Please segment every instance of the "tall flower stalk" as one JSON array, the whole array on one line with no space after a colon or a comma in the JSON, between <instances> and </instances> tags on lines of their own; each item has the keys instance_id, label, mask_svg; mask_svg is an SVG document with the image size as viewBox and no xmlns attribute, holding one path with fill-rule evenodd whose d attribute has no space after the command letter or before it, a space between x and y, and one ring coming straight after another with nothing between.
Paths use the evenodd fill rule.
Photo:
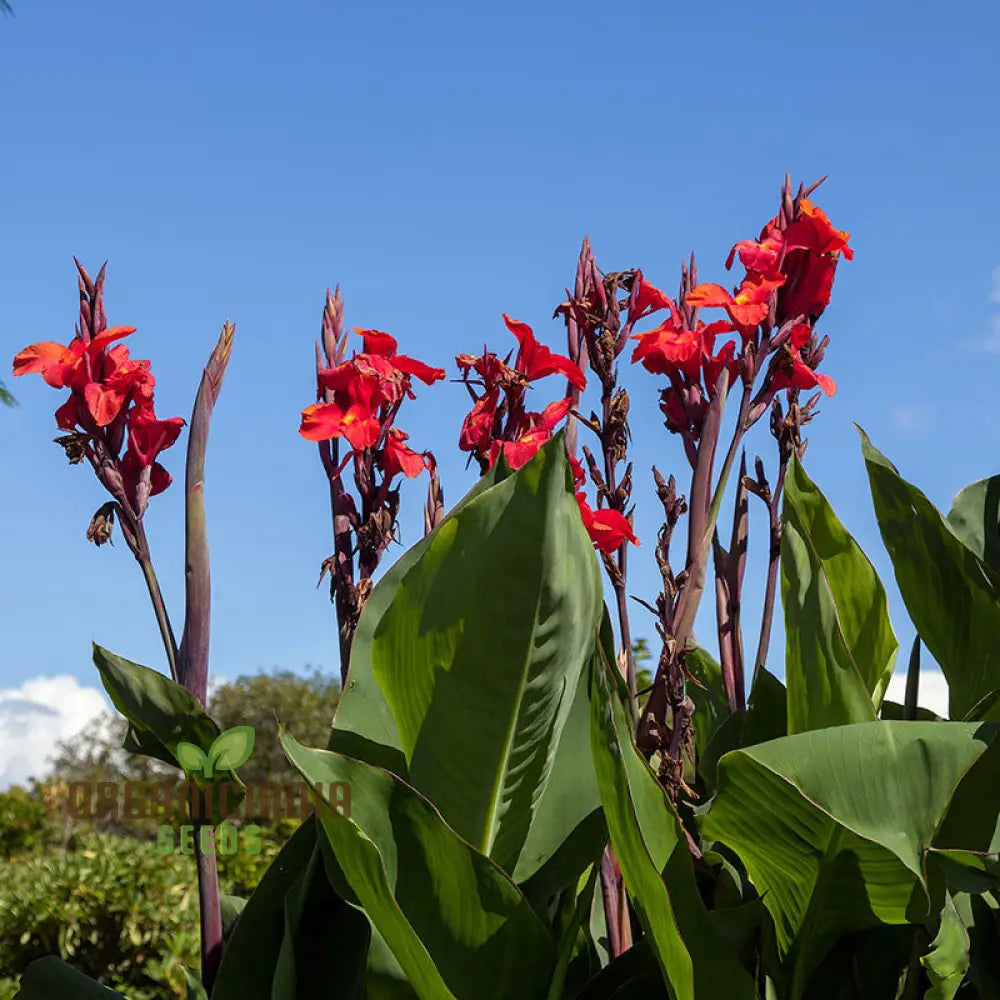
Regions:
<instances>
[{"instance_id":1,"label":"tall flower stalk","mask_svg":"<svg viewBox=\"0 0 1000 1000\"><path fill-rule=\"evenodd\" d=\"M444 371L397 352L397 341L383 331L355 328L364 349L347 357L348 332L344 329L344 304L338 287L334 294L327 292L320 339L316 346L317 402L302 410L300 436L317 443L322 465L329 485L335 552L323 562L319 581L329 572L331 600L337 611L341 684L346 683L353 636L383 553L396 536L399 501L399 477L414 478L426 469L431 473L433 496L441 497L434 456L428 451L418 453L408 446L408 436L394 423L405 400L416 398L412 388L414 378L429 386L446 376ZM354 493L345 484L345 472L349 467L353 473Z\"/></svg>"},{"instance_id":2,"label":"tall flower stalk","mask_svg":"<svg viewBox=\"0 0 1000 1000\"><path fill-rule=\"evenodd\" d=\"M14 376L38 372L51 387L69 390L69 396L55 413L57 426L66 433L55 439L73 465L87 461L111 498L97 509L85 534L99 547L110 541L116 519L128 547L140 567L158 626L172 680L184 686L204 707L207 695L210 608L209 557L203 497L205 455L209 423L231 352L235 328L227 322L204 371L194 407L187 456L185 523L186 545L186 599L184 632L179 646L154 566L144 522L150 498L169 488L173 478L156 459L177 441L185 421L179 417L159 419L154 410L155 380L147 360L132 359L122 340L136 332L133 326L108 327L104 307L105 266L94 280L77 260L81 310L74 338L67 344L47 342L33 344L16 354L13 366ZM202 982L210 990L221 958L223 940L216 855L203 852L199 836L195 846L200 908ZM205 817L210 813L204 800L192 806L192 816Z\"/></svg>"}]
</instances>

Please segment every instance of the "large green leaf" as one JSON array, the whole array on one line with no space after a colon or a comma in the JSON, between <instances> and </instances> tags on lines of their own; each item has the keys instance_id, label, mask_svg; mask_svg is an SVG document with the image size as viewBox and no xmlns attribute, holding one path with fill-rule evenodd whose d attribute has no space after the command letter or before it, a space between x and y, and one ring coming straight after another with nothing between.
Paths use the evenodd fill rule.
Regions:
<instances>
[{"instance_id":1,"label":"large green leaf","mask_svg":"<svg viewBox=\"0 0 1000 1000\"><path fill-rule=\"evenodd\" d=\"M584 831L564 872L571 885L592 860L601 825L593 819L599 803L595 783L587 765L584 713L573 708L603 610L599 567L573 495L564 444L560 434L518 472L476 491L423 542L402 572L392 572L371 597L355 638L348 686L334 727L350 729L350 737L334 734L330 747L392 769L430 799L456 831L522 883L538 872L583 823Z\"/></svg>"},{"instance_id":2,"label":"large green leaf","mask_svg":"<svg viewBox=\"0 0 1000 1000\"><path fill-rule=\"evenodd\" d=\"M947 518L947 523L957 537L994 571L1000 574L1000 475L974 482L957 493Z\"/></svg>"},{"instance_id":3,"label":"large green leaf","mask_svg":"<svg viewBox=\"0 0 1000 1000\"><path fill-rule=\"evenodd\" d=\"M309 818L294 832L247 901L227 943L211 1000L308 1000L335 995L348 1000L360 996L370 931L365 915L336 897L328 882L320 858L315 819Z\"/></svg>"},{"instance_id":4,"label":"large green leaf","mask_svg":"<svg viewBox=\"0 0 1000 1000\"><path fill-rule=\"evenodd\" d=\"M891 557L899 589L917 631L948 680L951 718L981 717L1000 718L1000 587L997 574L958 536L922 492L901 478L894 466L872 446L862 430L862 447L882 538Z\"/></svg>"},{"instance_id":5,"label":"large green leaf","mask_svg":"<svg viewBox=\"0 0 1000 1000\"><path fill-rule=\"evenodd\" d=\"M787 734L787 694L784 685L764 667L759 667L753 684L746 709L732 713L718 725L700 755L698 770L709 791L715 789L717 764L720 758L730 751L779 738Z\"/></svg>"},{"instance_id":6,"label":"large green leaf","mask_svg":"<svg viewBox=\"0 0 1000 1000\"><path fill-rule=\"evenodd\" d=\"M407 551L387 570L367 599L352 642L350 668L346 685L337 706L328 748L392 771L404 779L408 778L408 768L397 726L384 693L372 674L371 650L374 637L404 578L423 556L436 538L440 526ZM448 518L454 517L467 505L510 474L501 460L480 480L449 514Z\"/></svg>"},{"instance_id":7,"label":"large green leaf","mask_svg":"<svg viewBox=\"0 0 1000 1000\"><path fill-rule=\"evenodd\" d=\"M781 577L786 643L785 660L789 733L874 720L892 674L898 644L889 621L885 591L871 563L837 518L829 503L794 456L789 466L785 485L781 553Z\"/></svg>"},{"instance_id":8,"label":"large green leaf","mask_svg":"<svg viewBox=\"0 0 1000 1000\"><path fill-rule=\"evenodd\" d=\"M314 788L318 781L328 793L333 783L348 782L352 791L349 815L321 808L319 818L345 883L334 887L342 898L362 907L389 947L418 996L425 1000L448 998L483 1000L513 996L544 997L555 964L555 947L528 901L493 861L473 848L446 824L432 804L396 775L331 751L305 748L283 729L280 736L288 759Z\"/></svg>"},{"instance_id":9,"label":"large green leaf","mask_svg":"<svg viewBox=\"0 0 1000 1000\"><path fill-rule=\"evenodd\" d=\"M931 906L925 860L946 817L955 791L964 777L994 741L996 729L971 724L880 721L811 731L729 753L719 763L717 796L700 823L704 835L724 843L738 854L774 920L779 953L792 970L793 998L801 997L811 973L840 935L883 924L898 924L926 918Z\"/></svg>"},{"instance_id":10,"label":"large green leaf","mask_svg":"<svg viewBox=\"0 0 1000 1000\"><path fill-rule=\"evenodd\" d=\"M121 657L94 643L93 658L105 688L115 707L130 722L133 737L139 744L148 743L150 748L167 752L165 757L159 753L151 753L178 767L176 749L179 742L191 743L207 752L220 733L219 727L206 713L199 701L181 685L157 671Z\"/></svg>"},{"instance_id":11,"label":"large green leaf","mask_svg":"<svg viewBox=\"0 0 1000 1000\"><path fill-rule=\"evenodd\" d=\"M29 964L21 979L19 990L13 1000L125 1000L120 994L100 985L56 957L52 956L36 960Z\"/></svg>"},{"instance_id":12,"label":"large green leaf","mask_svg":"<svg viewBox=\"0 0 1000 1000\"><path fill-rule=\"evenodd\" d=\"M220 734L219 727L206 713L200 702L184 687L159 672L119 656L94 643L93 659L113 704L129 723L124 750L151 756L180 768L178 745L190 744L207 754ZM211 781L197 769L189 775L198 786L209 791L205 798L207 815L220 819L223 806L230 815L243 800L244 785L233 770L219 770ZM226 794L221 796L220 789L223 784L228 786Z\"/></svg>"},{"instance_id":13,"label":"large green leaf","mask_svg":"<svg viewBox=\"0 0 1000 1000\"><path fill-rule=\"evenodd\" d=\"M591 672L592 747L602 801L613 846L630 899L638 911L672 1000L695 1000L703 997L754 998L753 983L712 925L698 893L689 847L679 820L666 793L634 745L630 720L617 689L618 681L603 642L597 642Z\"/></svg>"}]
</instances>

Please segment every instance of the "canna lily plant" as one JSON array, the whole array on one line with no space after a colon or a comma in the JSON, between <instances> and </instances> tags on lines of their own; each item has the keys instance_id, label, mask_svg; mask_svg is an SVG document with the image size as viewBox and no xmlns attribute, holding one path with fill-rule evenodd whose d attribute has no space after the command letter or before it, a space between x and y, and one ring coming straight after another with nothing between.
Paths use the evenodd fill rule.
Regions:
<instances>
[{"instance_id":1,"label":"canna lily plant","mask_svg":"<svg viewBox=\"0 0 1000 1000\"><path fill-rule=\"evenodd\" d=\"M212 854L199 854L203 957L188 994L218 1000L567 998L937 998L997 996L1000 688L1000 478L968 486L945 517L860 433L876 514L914 630L905 704L884 699L898 649L882 582L804 467L805 429L837 386L820 368L830 341L818 332L838 267L854 250L811 197L785 180L778 213L725 260L743 270L732 289L700 280L692 257L672 298L636 270L602 272L585 240L572 289L554 312L566 328L565 354L543 345L528 324L502 317L517 347L456 357L471 406L457 443L479 466L479 482L448 512L433 453L416 449L396 422L418 383L430 389L447 373L401 353L389 333L357 328L361 351L349 349L340 289L327 296L316 354L317 400L301 412L300 437L316 442L331 501L333 554L323 562L337 619L343 688L326 748L306 747L282 729L284 753L317 793L315 813L298 828L235 919L223 920ZM228 323L206 369L191 420L187 460L187 592L182 642L176 644L142 526L149 499L171 483L157 457L178 439L183 421L155 417L149 362L131 360L120 341L135 331L103 320L104 269L94 282L81 267L81 322L70 344L34 344L15 357L14 374L35 373L71 394L55 416L71 463L87 460L112 498L96 514L87 536L101 545L116 518L142 570L164 642L166 671L151 670L95 646L94 660L113 702L130 723L127 749L174 763L216 761L197 781L189 805L201 828L217 827L240 758L219 753L219 727L205 713L210 588L203 494L207 428L234 338ZM663 523L645 550L635 532L629 394L619 380L624 359L656 378L666 433L677 436L688 468L683 478L653 469L651 486ZM115 996L54 956L33 963L21 978L21 1000ZM767 538L763 614L745 643L742 601L752 494L762 505ZM429 474L424 538L384 570L380 564L396 534L401 481ZM921 648L926 647L950 683L949 719L917 708ZM661 644L652 680L640 684L633 653L633 613L652 614ZM629 596L628 560L650 548L661 577L659 594ZM767 667L779 583L785 635L784 681ZM774 441L773 471L745 448L758 423ZM715 634L695 636L695 619L706 590L714 594ZM350 811L338 810L323 789L350 786ZM733 497L731 524L721 524L725 497Z\"/></svg>"}]
</instances>

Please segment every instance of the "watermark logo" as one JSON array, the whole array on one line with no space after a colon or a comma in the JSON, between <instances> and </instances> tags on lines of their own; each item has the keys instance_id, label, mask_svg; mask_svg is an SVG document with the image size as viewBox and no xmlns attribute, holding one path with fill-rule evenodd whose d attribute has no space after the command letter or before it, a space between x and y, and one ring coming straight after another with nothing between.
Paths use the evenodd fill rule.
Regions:
<instances>
[{"instance_id":1,"label":"watermark logo","mask_svg":"<svg viewBox=\"0 0 1000 1000\"><path fill-rule=\"evenodd\" d=\"M252 727L244 725L231 728L221 733L213 742L207 754L194 744L183 741L177 744L176 753L177 759L185 771L192 773L201 772L206 779L211 779L214 771L226 770L234 771L249 760L255 744L255 734Z\"/></svg>"},{"instance_id":2,"label":"watermark logo","mask_svg":"<svg viewBox=\"0 0 1000 1000\"><path fill-rule=\"evenodd\" d=\"M227 855L236 853L257 854L261 849L261 827L256 823L288 818L304 819L314 811L319 815L350 815L350 785L346 782L318 782L312 787L304 781L286 782L269 781L244 783L226 778L249 761L255 747L255 733L251 726L237 726L223 732L213 741L207 752L197 745L183 741L177 744L175 758L186 773L184 781L166 780L110 782L60 782L48 804L74 820L156 820L156 852L193 854L196 838L202 853Z\"/></svg>"}]
</instances>

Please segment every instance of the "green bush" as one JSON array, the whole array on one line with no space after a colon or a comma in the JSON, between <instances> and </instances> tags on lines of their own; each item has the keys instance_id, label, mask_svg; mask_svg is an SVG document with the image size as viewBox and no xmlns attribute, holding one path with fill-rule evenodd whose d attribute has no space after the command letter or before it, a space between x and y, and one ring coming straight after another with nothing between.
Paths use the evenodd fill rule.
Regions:
<instances>
[{"instance_id":1,"label":"green bush","mask_svg":"<svg viewBox=\"0 0 1000 1000\"><path fill-rule=\"evenodd\" d=\"M5 792L0 792L0 858L8 858L32 851L50 842L52 835L52 826L43 798L16 786Z\"/></svg>"},{"instance_id":2,"label":"green bush","mask_svg":"<svg viewBox=\"0 0 1000 1000\"><path fill-rule=\"evenodd\" d=\"M10 983L36 958L57 954L108 987L126 990L130 1000L166 1000L187 995L184 967L198 967L199 941L195 866L190 857L158 855L151 843L104 835L81 835L75 849L64 852L55 850L17 858L0 868L0 998L11 996Z\"/></svg>"}]
</instances>

